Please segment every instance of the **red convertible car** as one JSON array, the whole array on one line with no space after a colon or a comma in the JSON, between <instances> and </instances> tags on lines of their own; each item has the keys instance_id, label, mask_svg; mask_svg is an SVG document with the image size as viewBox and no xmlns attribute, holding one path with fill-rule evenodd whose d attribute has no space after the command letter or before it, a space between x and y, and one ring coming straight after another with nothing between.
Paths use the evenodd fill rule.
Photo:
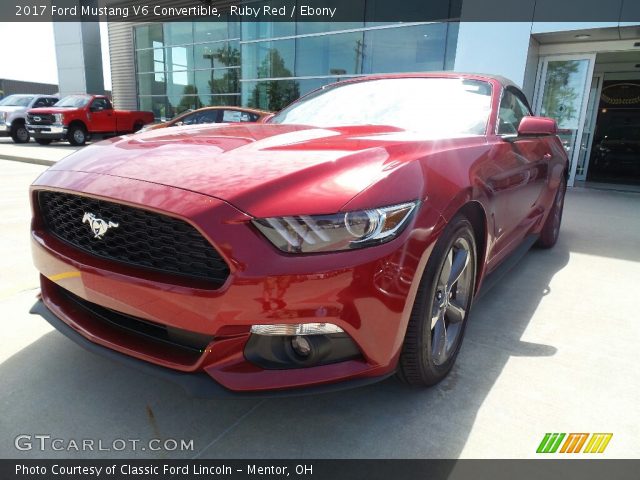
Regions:
<instances>
[{"instance_id":1,"label":"red convertible car","mask_svg":"<svg viewBox=\"0 0 640 480\"><path fill-rule=\"evenodd\" d=\"M103 141L70 155L45 172L32 184L32 241L34 262L41 274L42 299L32 309L84 347L176 382L196 396L215 392L276 394L331 389L370 383L396 373L409 384L431 386L447 376L457 356L475 296L511 260L534 244L552 248L559 234L567 174L567 159L553 120L533 116L523 93L504 78L472 74L417 74L369 76L330 85L304 96L265 123L164 129Z\"/></svg>"}]
</instances>

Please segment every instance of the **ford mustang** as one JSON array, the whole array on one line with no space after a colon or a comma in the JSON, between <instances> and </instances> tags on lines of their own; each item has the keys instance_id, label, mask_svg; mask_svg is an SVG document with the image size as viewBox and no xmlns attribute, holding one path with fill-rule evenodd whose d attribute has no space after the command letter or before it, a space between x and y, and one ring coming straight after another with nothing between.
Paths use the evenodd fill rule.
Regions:
<instances>
[{"instance_id":1,"label":"ford mustang","mask_svg":"<svg viewBox=\"0 0 640 480\"><path fill-rule=\"evenodd\" d=\"M456 361L475 296L532 244L549 249L558 239L567 177L567 157L552 119L533 116L524 94L506 79L484 75L449 73L366 76L326 86L299 99L262 124L198 125L113 138L80 150L49 168L32 184L32 247L35 264L41 275L41 298L32 309L83 347L179 383L193 395L309 392L367 384L395 374L411 385L432 386L444 378Z\"/></svg>"}]
</instances>

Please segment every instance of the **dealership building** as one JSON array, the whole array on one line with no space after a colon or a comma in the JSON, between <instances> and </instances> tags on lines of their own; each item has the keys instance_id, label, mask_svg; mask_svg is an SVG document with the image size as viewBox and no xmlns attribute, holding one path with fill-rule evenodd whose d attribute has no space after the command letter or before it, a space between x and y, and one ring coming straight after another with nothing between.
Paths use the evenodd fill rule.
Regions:
<instances>
[{"instance_id":1,"label":"dealership building","mask_svg":"<svg viewBox=\"0 0 640 480\"><path fill-rule=\"evenodd\" d=\"M507 0L452 0L448 18L456 21L428 22L383 22L367 20L384 0L353 0L348 7L362 10L361 20L345 22L274 22L259 18L241 23L231 17L209 21L201 17L192 21L140 22L112 22L108 23L113 101L116 108L152 110L158 120L168 119L185 110L214 105L238 105L277 110L307 92L337 80L375 73L451 71L478 72L505 76L521 86L535 113L555 118L572 162L570 183L589 181L640 185L640 164L612 167L599 162L598 152L603 138L619 138L621 142L640 136L640 22L625 22L620 19L640 18L639 0L567 0L563 2L540 0L524 2L529 10L518 10L516 22L478 22L478 11L488 8L513 8ZM91 53L85 57L95 60L95 37L85 25L74 38L76 48ZM549 18L563 14L570 18L570 9L588 11L592 19L604 18L608 21L574 22L548 22ZM93 67L83 69L87 86L98 69ZM56 43L69 36L56 27Z\"/></svg>"}]
</instances>

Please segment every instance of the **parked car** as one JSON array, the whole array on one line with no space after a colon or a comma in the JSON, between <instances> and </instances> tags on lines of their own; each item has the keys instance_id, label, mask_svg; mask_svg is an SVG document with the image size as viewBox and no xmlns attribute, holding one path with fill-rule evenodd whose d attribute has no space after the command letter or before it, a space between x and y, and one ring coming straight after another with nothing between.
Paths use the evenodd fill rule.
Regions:
<instances>
[{"instance_id":1,"label":"parked car","mask_svg":"<svg viewBox=\"0 0 640 480\"><path fill-rule=\"evenodd\" d=\"M239 107L220 106L214 107L206 107L196 110L186 112L176 117L169 121L144 127L143 131L153 130L167 127L198 124L217 123L232 123L259 122L273 113L271 112L255 109Z\"/></svg>"},{"instance_id":2,"label":"parked car","mask_svg":"<svg viewBox=\"0 0 640 480\"><path fill-rule=\"evenodd\" d=\"M32 108L51 106L59 100L57 96L37 94L14 94L6 97L0 100L0 136L11 136L15 143L28 143L30 136L26 124L27 111Z\"/></svg>"},{"instance_id":3,"label":"parked car","mask_svg":"<svg viewBox=\"0 0 640 480\"><path fill-rule=\"evenodd\" d=\"M595 145L594 152L593 171L598 172L606 171L608 174L634 176L640 174L640 125L617 125L608 129L606 133L599 143Z\"/></svg>"},{"instance_id":4,"label":"parked car","mask_svg":"<svg viewBox=\"0 0 640 480\"><path fill-rule=\"evenodd\" d=\"M252 392L306 388L310 391L366 384L396 373L409 384L430 386L445 378L457 357L476 293L534 243L548 249L558 241L569 162L552 119L533 116L523 93L506 79L478 74L426 73L369 76L327 86L294 102L264 124L194 125L170 132L152 131L90 146L58 162L35 181L31 189L34 215L31 232L35 265L41 273L42 302L33 308L63 333L85 347L176 382L193 393Z\"/></svg>"},{"instance_id":5,"label":"parked car","mask_svg":"<svg viewBox=\"0 0 640 480\"><path fill-rule=\"evenodd\" d=\"M39 144L46 145L55 140L66 140L73 145L83 145L89 138L112 136L135 132L141 129L144 125L153 121L153 112L114 110L109 99L102 95L81 94L67 96L50 108L36 108L28 111L27 120L27 127L29 132Z\"/></svg>"}]
</instances>

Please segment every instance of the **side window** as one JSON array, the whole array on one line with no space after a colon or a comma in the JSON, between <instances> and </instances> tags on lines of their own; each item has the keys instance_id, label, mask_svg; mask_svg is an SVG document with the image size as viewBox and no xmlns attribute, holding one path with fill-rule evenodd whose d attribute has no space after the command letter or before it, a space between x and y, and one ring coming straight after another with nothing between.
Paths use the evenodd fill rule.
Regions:
<instances>
[{"instance_id":1,"label":"side window","mask_svg":"<svg viewBox=\"0 0 640 480\"><path fill-rule=\"evenodd\" d=\"M196 123L198 114L193 113L186 116L180 121L175 123L177 124L175 125L190 125Z\"/></svg>"},{"instance_id":2,"label":"side window","mask_svg":"<svg viewBox=\"0 0 640 480\"><path fill-rule=\"evenodd\" d=\"M509 90L505 90L500 104L498 116L498 135L510 135L517 134L518 127L523 117L530 115L530 112L528 108L521 99L517 97L514 93Z\"/></svg>"},{"instance_id":3,"label":"side window","mask_svg":"<svg viewBox=\"0 0 640 480\"><path fill-rule=\"evenodd\" d=\"M109 103L107 99L103 98L97 98L92 102L91 106L91 110L94 111L106 110L111 108Z\"/></svg>"},{"instance_id":4,"label":"side window","mask_svg":"<svg viewBox=\"0 0 640 480\"><path fill-rule=\"evenodd\" d=\"M47 106L51 106L58 102L58 99L56 98L46 98L45 101Z\"/></svg>"},{"instance_id":5,"label":"side window","mask_svg":"<svg viewBox=\"0 0 640 480\"><path fill-rule=\"evenodd\" d=\"M242 113L241 111L233 110L225 110L223 111L222 122L225 123L230 123L241 122Z\"/></svg>"},{"instance_id":6,"label":"side window","mask_svg":"<svg viewBox=\"0 0 640 480\"><path fill-rule=\"evenodd\" d=\"M218 111L216 110L208 110L203 112L202 112L201 116L198 119L198 123L216 123L218 115Z\"/></svg>"},{"instance_id":7,"label":"side window","mask_svg":"<svg viewBox=\"0 0 640 480\"><path fill-rule=\"evenodd\" d=\"M242 112L241 115L240 121L243 122L255 122L257 121L259 117L257 114L246 112Z\"/></svg>"},{"instance_id":8,"label":"side window","mask_svg":"<svg viewBox=\"0 0 640 480\"><path fill-rule=\"evenodd\" d=\"M34 103L32 108L46 107L50 105L48 103L47 101L48 99L43 97L39 97Z\"/></svg>"}]
</instances>

